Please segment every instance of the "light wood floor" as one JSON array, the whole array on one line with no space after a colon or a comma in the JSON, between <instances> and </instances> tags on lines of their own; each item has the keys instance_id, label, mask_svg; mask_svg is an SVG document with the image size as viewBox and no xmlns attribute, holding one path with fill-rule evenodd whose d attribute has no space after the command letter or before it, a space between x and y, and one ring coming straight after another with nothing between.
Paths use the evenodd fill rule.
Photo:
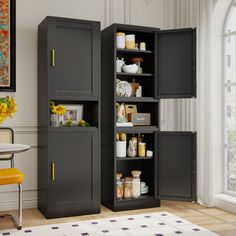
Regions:
<instances>
[{"instance_id":1,"label":"light wood floor","mask_svg":"<svg viewBox=\"0 0 236 236\"><path fill-rule=\"evenodd\" d=\"M151 212L167 211L185 219L219 234L223 236L236 236L236 215L216 208L209 208L195 204L187 202L162 201L162 206L159 208L153 208L149 209L128 211L118 212L115 213L104 207L102 207L101 214L82 216L63 218L49 220L45 219L43 215L36 209L25 209L23 215L24 221L23 223L24 227L41 225L68 222L82 220L87 220L125 215L139 214ZM6 218L0 218L0 229L9 229L14 227L10 220Z\"/></svg>"}]
</instances>

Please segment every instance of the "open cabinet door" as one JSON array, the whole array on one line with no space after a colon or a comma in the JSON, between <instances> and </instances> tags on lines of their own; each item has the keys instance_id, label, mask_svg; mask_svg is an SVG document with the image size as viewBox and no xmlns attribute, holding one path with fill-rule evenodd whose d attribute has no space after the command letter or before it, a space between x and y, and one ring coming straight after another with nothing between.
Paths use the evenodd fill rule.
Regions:
<instances>
[{"instance_id":1,"label":"open cabinet door","mask_svg":"<svg viewBox=\"0 0 236 236\"><path fill-rule=\"evenodd\" d=\"M156 66L157 74L156 72L157 88L157 97L162 98L187 98L196 97L196 29L189 28L187 29L178 29L172 30L156 31Z\"/></svg>"},{"instance_id":2,"label":"open cabinet door","mask_svg":"<svg viewBox=\"0 0 236 236\"><path fill-rule=\"evenodd\" d=\"M158 132L157 137L158 156L157 157L157 182L159 186L157 188L157 194L159 199L183 200L187 200L196 201L196 132Z\"/></svg>"}]
</instances>

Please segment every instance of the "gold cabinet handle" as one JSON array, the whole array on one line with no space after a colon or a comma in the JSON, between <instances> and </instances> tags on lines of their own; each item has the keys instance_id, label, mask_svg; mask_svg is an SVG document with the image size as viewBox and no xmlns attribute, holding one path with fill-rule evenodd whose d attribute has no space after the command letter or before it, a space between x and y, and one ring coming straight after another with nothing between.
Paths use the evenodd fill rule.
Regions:
<instances>
[{"instance_id":1,"label":"gold cabinet handle","mask_svg":"<svg viewBox=\"0 0 236 236\"><path fill-rule=\"evenodd\" d=\"M51 52L51 66L54 67L55 65L55 49L52 49Z\"/></svg>"},{"instance_id":2,"label":"gold cabinet handle","mask_svg":"<svg viewBox=\"0 0 236 236\"><path fill-rule=\"evenodd\" d=\"M51 177L54 182L55 179L55 165L53 161L51 164Z\"/></svg>"}]
</instances>

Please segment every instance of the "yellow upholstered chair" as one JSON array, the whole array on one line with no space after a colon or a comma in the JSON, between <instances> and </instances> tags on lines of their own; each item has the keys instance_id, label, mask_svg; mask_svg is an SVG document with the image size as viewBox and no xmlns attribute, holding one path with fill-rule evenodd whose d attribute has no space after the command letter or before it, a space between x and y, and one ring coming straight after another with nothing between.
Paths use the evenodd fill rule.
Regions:
<instances>
[{"instance_id":1,"label":"yellow upholstered chair","mask_svg":"<svg viewBox=\"0 0 236 236\"><path fill-rule=\"evenodd\" d=\"M18 219L17 219L12 215L8 214L0 215L0 217L4 217L9 216L13 221L17 228L18 229L22 229L22 183L24 179L24 176L22 172L14 167L14 154L9 154L5 155L0 155L0 161L10 161L11 165L10 163L11 168L0 168L0 187L3 185L17 184L19 189L19 200L18 215ZM14 143L14 134L12 129L8 128L0 128L0 143L7 143L9 144Z\"/></svg>"}]
</instances>

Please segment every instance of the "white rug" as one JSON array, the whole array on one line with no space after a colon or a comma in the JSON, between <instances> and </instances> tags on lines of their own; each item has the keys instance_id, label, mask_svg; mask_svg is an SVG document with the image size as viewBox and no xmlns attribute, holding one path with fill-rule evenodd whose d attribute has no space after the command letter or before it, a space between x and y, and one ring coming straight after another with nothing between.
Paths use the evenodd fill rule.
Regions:
<instances>
[{"instance_id":1,"label":"white rug","mask_svg":"<svg viewBox=\"0 0 236 236\"><path fill-rule=\"evenodd\" d=\"M97 220L81 221L60 224L40 226L27 228L23 228L21 231L13 230L1 230L0 235L21 236L124 236L186 236L215 236L218 235L194 224L193 224L181 218L167 212L161 212L157 213L152 213L135 215L118 217L109 218Z\"/></svg>"}]
</instances>

